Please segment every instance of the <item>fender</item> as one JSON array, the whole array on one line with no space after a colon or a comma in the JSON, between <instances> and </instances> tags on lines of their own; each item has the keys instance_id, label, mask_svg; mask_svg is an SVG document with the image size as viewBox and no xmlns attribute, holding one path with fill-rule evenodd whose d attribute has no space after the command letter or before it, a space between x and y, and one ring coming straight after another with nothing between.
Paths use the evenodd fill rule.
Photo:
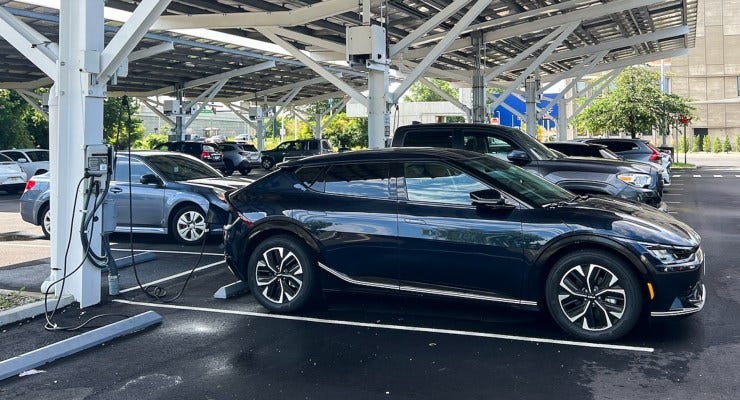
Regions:
<instances>
[{"instance_id":1,"label":"fender","mask_svg":"<svg viewBox=\"0 0 740 400\"><path fill-rule=\"evenodd\" d=\"M283 216L276 216L272 217L268 217L257 221L247 236L247 242L250 248L254 238L269 230L276 229L290 232L303 239L312 250L319 254L321 249L318 241L311 233L291 219Z\"/></svg>"}]
</instances>

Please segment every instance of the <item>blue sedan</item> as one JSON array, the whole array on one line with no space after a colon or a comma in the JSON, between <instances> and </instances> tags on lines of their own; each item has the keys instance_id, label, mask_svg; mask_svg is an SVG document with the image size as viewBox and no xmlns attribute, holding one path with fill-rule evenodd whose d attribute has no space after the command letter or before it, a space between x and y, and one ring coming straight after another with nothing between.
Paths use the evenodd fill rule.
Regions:
<instances>
[{"instance_id":1,"label":"blue sedan","mask_svg":"<svg viewBox=\"0 0 740 400\"><path fill-rule=\"evenodd\" d=\"M109 189L109 197L115 200L117 217L116 232L171 234L178 242L188 245L199 243L207 231L208 215L210 210L212 220L211 233L218 233L228 219L227 206L223 199L223 193L249 184L251 180L224 177L217 171L196 158L187 155L169 152L147 151L131 152L130 169L128 155L118 155ZM49 173L31 178L21 199L21 215L23 220L41 226L44 235L48 238L51 230L50 194Z\"/></svg>"}]
</instances>

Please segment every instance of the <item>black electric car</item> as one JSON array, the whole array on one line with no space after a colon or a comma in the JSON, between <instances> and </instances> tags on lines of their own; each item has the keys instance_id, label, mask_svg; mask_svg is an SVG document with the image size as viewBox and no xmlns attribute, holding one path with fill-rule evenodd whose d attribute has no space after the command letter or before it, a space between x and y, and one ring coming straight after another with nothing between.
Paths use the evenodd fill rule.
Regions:
<instances>
[{"instance_id":1,"label":"black electric car","mask_svg":"<svg viewBox=\"0 0 740 400\"><path fill-rule=\"evenodd\" d=\"M230 270L249 285L257 300L272 312L293 312L305 305L321 290L366 289L502 303L529 309L546 309L564 330L580 338L597 341L612 340L630 332L642 315L665 316L688 314L701 310L704 304L704 258L698 234L687 225L651 207L618 198L579 196L511 164L470 151L427 148L393 148L317 156L284 163L277 171L226 197L235 222L225 227L225 257Z\"/></svg>"},{"instance_id":2,"label":"black electric car","mask_svg":"<svg viewBox=\"0 0 740 400\"><path fill-rule=\"evenodd\" d=\"M473 151L511 162L564 188L579 194L603 194L638 201L657 207L666 207L662 201L663 183L657 168L649 167L637 168L630 163L618 160L573 158L564 156L549 149L535 139L518 130L501 126L478 124L461 124L414 124L400 127L395 131L392 142L392 147L435 147L463 149Z\"/></svg>"}]
</instances>

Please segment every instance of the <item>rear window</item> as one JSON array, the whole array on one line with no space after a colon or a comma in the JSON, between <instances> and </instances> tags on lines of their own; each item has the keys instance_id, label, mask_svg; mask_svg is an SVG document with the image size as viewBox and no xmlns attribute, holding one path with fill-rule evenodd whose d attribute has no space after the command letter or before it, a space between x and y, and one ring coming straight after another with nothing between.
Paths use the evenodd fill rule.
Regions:
<instances>
[{"instance_id":1,"label":"rear window","mask_svg":"<svg viewBox=\"0 0 740 400\"><path fill-rule=\"evenodd\" d=\"M258 151L256 147L254 145L248 144L243 144L239 146L245 151L250 151L254 152Z\"/></svg>"},{"instance_id":2,"label":"rear window","mask_svg":"<svg viewBox=\"0 0 740 400\"><path fill-rule=\"evenodd\" d=\"M428 131L416 131L408 132L405 137L405 140L402 146L407 147L428 147L451 148L453 147L453 134L451 131L433 130Z\"/></svg>"},{"instance_id":3,"label":"rear window","mask_svg":"<svg viewBox=\"0 0 740 400\"><path fill-rule=\"evenodd\" d=\"M607 146L608 149L616 153L630 151L639 149L639 147L636 143L624 141L615 142L609 141L593 141L593 143L601 144Z\"/></svg>"}]
</instances>

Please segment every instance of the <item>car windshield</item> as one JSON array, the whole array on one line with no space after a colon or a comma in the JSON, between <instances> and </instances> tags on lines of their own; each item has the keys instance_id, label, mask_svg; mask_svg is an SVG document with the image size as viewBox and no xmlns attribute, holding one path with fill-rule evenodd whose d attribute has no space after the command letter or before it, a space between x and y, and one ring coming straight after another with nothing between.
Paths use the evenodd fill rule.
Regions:
<instances>
[{"instance_id":1,"label":"car windshield","mask_svg":"<svg viewBox=\"0 0 740 400\"><path fill-rule=\"evenodd\" d=\"M567 201L572 201L576 196L572 193L521 168L487 157L478 157L461 162L468 167L487 175L493 182L496 187L532 205L539 207L549 204Z\"/></svg>"},{"instance_id":2,"label":"car windshield","mask_svg":"<svg viewBox=\"0 0 740 400\"><path fill-rule=\"evenodd\" d=\"M179 156L174 155L155 155L146 157L147 162L162 175L166 180L173 181L181 181L206 178L219 178L223 176L220 173L199 160L195 160L191 158Z\"/></svg>"},{"instance_id":3,"label":"car windshield","mask_svg":"<svg viewBox=\"0 0 740 400\"><path fill-rule=\"evenodd\" d=\"M520 137L524 145L524 147L528 149L537 156L540 160L550 160L559 159L564 157L561 153L557 153L547 147L540 142L530 136L523 133L519 133Z\"/></svg>"}]
</instances>

